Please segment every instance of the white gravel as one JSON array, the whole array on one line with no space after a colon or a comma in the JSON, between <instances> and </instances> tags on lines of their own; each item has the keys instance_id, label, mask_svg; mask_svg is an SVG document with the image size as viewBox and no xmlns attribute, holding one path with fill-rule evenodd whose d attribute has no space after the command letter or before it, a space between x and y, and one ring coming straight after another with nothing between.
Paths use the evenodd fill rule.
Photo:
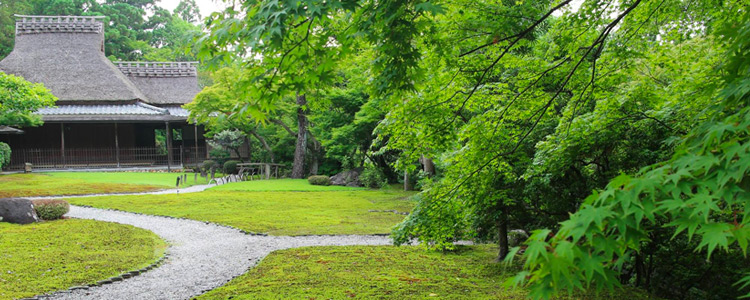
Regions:
<instances>
[{"instance_id":1,"label":"white gravel","mask_svg":"<svg viewBox=\"0 0 750 300\"><path fill-rule=\"evenodd\" d=\"M34 200L49 199L81 198L91 197L108 196L116 196L139 195L148 195L171 194L190 193L201 192L209 188L217 186L216 184L209 184L205 185L197 185L181 188L167 189L154 191L131 193L120 193L98 194L71 195L57 196L49 196L27 197L23 197L25 198Z\"/></svg>"},{"instance_id":2,"label":"white gravel","mask_svg":"<svg viewBox=\"0 0 750 300\"><path fill-rule=\"evenodd\" d=\"M341 245L387 245L392 242L388 236L358 236L354 235L289 237L283 236L261 236L245 235L238 230L198 221L143 215L125 212L75 206L71 206L68 216L75 218L99 220L131 225L152 231L170 243L170 247L167 251L168 259L160 266L141 275L118 282L82 290L59 292L52 295L52 299L188 299L220 286L235 277L245 272L272 251L276 250L306 246Z\"/></svg>"}]
</instances>

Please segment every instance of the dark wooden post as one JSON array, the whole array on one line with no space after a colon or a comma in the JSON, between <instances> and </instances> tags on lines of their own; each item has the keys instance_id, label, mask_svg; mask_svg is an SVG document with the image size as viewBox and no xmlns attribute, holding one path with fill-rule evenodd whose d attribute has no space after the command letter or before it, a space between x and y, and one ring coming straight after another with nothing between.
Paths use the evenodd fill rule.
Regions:
<instances>
[{"instance_id":1,"label":"dark wooden post","mask_svg":"<svg viewBox=\"0 0 750 300\"><path fill-rule=\"evenodd\" d=\"M195 143L194 155L195 161L194 159L194 164L198 164L198 151L199 147L198 140L198 131L197 124L194 124L194 145Z\"/></svg>"},{"instance_id":2,"label":"dark wooden post","mask_svg":"<svg viewBox=\"0 0 750 300\"><path fill-rule=\"evenodd\" d=\"M60 129L61 131L61 148L62 164L64 168L66 166L65 147L65 140L64 127L64 123L60 123L61 125Z\"/></svg>"},{"instance_id":3,"label":"dark wooden post","mask_svg":"<svg viewBox=\"0 0 750 300\"><path fill-rule=\"evenodd\" d=\"M171 130L169 124L169 122L165 122L166 132L167 154L167 158L168 162L167 163L168 171L171 171L171 166L173 159L172 139L172 135Z\"/></svg>"},{"instance_id":4,"label":"dark wooden post","mask_svg":"<svg viewBox=\"0 0 750 300\"><path fill-rule=\"evenodd\" d=\"M116 158L117 168L120 168L120 153L119 144L118 127L118 123L114 123L115 138L115 142Z\"/></svg>"}]
</instances>

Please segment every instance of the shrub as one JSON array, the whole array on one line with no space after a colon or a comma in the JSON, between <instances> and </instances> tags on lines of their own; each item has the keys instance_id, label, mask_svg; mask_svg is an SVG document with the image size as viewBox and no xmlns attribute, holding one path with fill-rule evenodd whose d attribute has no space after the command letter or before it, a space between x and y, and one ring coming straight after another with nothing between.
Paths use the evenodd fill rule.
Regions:
<instances>
[{"instance_id":1,"label":"shrub","mask_svg":"<svg viewBox=\"0 0 750 300\"><path fill-rule=\"evenodd\" d=\"M313 185L322 185L327 186L331 184L331 182L330 177L322 175L315 175L308 177L308 182Z\"/></svg>"},{"instance_id":2,"label":"shrub","mask_svg":"<svg viewBox=\"0 0 750 300\"><path fill-rule=\"evenodd\" d=\"M223 149L219 148L212 148L209 152L209 157L219 165L217 166L222 166L224 162L228 160L230 157L230 153L227 151Z\"/></svg>"},{"instance_id":3,"label":"shrub","mask_svg":"<svg viewBox=\"0 0 750 300\"><path fill-rule=\"evenodd\" d=\"M8 144L1 142L0 143L0 169L3 169L2 168L10 163L11 153L11 149Z\"/></svg>"},{"instance_id":4,"label":"shrub","mask_svg":"<svg viewBox=\"0 0 750 300\"><path fill-rule=\"evenodd\" d=\"M202 166L203 170L207 171L206 172L206 173L210 172L210 169L217 164L214 160L204 160Z\"/></svg>"},{"instance_id":5,"label":"shrub","mask_svg":"<svg viewBox=\"0 0 750 300\"><path fill-rule=\"evenodd\" d=\"M225 174L236 174L238 169L237 166L240 162L236 160L227 160L223 165L223 169Z\"/></svg>"},{"instance_id":6,"label":"shrub","mask_svg":"<svg viewBox=\"0 0 750 300\"><path fill-rule=\"evenodd\" d=\"M33 201L34 207L38 217L43 220L54 220L59 219L65 214L69 211L69 204L64 200L55 199L53 200L37 200Z\"/></svg>"},{"instance_id":7,"label":"shrub","mask_svg":"<svg viewBox=\"0 0 750 300\"><path fill-rule=\"evenodd\" d=\"M372 165L368 165L362 172L359 177L359 181L366 187L373 188L380 188L386 186L388 182L386 177L382 170Z\"/></svg>"}]
</instances>

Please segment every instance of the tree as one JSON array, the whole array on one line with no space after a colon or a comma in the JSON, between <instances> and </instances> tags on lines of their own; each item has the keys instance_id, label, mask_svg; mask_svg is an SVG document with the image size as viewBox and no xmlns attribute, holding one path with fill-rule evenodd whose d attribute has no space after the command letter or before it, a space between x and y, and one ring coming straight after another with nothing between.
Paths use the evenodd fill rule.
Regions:
<instances>
[{"instance_id":1,"label":"tree","mask_svg":"<svg viewBox=\"0 0 750 300\"><path fill-rule=\"evenodd\" d=\"M266 139L258 133L260 124L266 120L266 115L257 110L251 109L235 113L234 108L251 100L246 98L247 94L242 90L238 88L238 82L244 80L243 71L231 67L227 67L216 71L212 75L213 85L204 88L193 101L184 107L190 111L189 122L196 124L202 124L209 130L208 135L212 136L217 133L227 130L239 130L246 135L251 135L259 141L269 156L272 163L274 160L274 153Z\"/></svg>"},{"instance_id":2,"label":"tree","mask_svg":"<svg viewBox=\"0 0 750 300\"><path fill-rule=\"evenodd\" d=\"M238 130L223 130L213 135L213 136L208 142L212 147L234 152L240 160L244 160L241 153L240 154L240 149L246 141L246 137L243 133Z\"/></svg>"},{"instance_id":3,"label":"tree","mask_svg":"<svg viewBox=\"0 0 750 300\"><path fill-rule=\"evenodd\" d=\"M201 19L200 11L194 0L182 0L178 4L173 13L184 21L186 22L193 23L199 22Z\"/></svg>"},{"instance_id":4,"label":"tree","mask_svg":"<svg viewBox=\"0 0 750 300\"><path fill-rule=\"evenodd\" d=\"M629 260L643 250L643 242L655 229L652 225L673 229L672 238L685 234L687 239L700 238L700 243L693 245L694 250L709 259L717 255L716 250L730 251L735 244L745 257L748 243L747 223L749 210L746 206L748 168L743 162L750 152L744 150L750 143L747 139L750 121L749 62L750 15L744 12L739 22L732 16L721 19L726 25L717 32L724 36L728 45L727 60L724 64L724 79L718 94L719 104L710 106L707 119L688 133L668 161L646 167L634 176L622 175L611 181L605 189L588 197L582 207L566 221L554 235L548 230L537 231L530 239L524 256L527 270L515 277L514 283L523 283L528 278L534 298L547 298L555 291L579 289L589 285L599 288L610 288L619 284L617 270L621 270ZM749 273L739 283L742 289L750 282Z\"/></svg>"},{"instance_id":5,"label":"tree","mask_svg":"<svg viewBox=\"0 0 750 300\"><path fill-rule=\"evenodd\" d=\"M28 127L40 126L42 123L41 117L33 112L45 107L53 106L57 98L48 91L42 84L25 81L22 77L6 74L0 71L0 125ZM10 147L5 143L0 142L0 168L9 163L11 151Z\"/></svg>"},{"instance_id":6,"label":"tree","mask_svg":"<svg viewBox=\"0 0 750 300\"><path fill-rule=\"evenodd\" d=\"M28 82L21 77L0 72L0 125L28 127L38 126L42 124L41 116L32 113L38 110L45 107L53 106L57 98L53 95L41 84Z\"/></svg>"},{"instance_id":7,"label":"tree","mask_svg":"<svg viewBox=\"0 0 750 300\"><path fill-rule=\"evenodd\" d=\"M317 58L337 62L361 48L372 49L371 96L382 97L385 118L375 130L384 148L401 154L394 167L411 172L419 158L427 157L446 169L444 173L424 180L417 207L393 233L397 244L415 237L438 248L450 249L454 240L468 238L499 243L498 259L514 256L507 243L507 229L514 227L526 229L552 228L534 235L526 250L528 271L515 279L522 281L530 274L534 297L548 297L562 289L584 289L589 282L599 289L617 285L618 280L636 285L654 277L644 267L641 243L664 248L691 244L690 233L670 242L670 231L658 231L683 209L696 213L694 204L656 211L647 229L639 227L645 216L637 196L609 199L631 180L623 180L611 185L604 205L592 205L594 197L583 203L591 190L603 188L619 173L631 173L685 151L706 155L706 148L676 147L686 134L696 136L694 146L702 144L725 147L745 137L727 137L724 144L712 144L715 137L725 138L723 130L697 135L704 121L734 115L732 109L706 110L717 105L717 67L728 63L723 37L737 35L744 7L732 1L583 1L578 9L570 9L571 1L456 1L452 2L390 1L334 1L282 4L272 1L244 1L240 12L232 11L212 19L212 32L202 50L207 54L239 53L246 58L250 48L263 56L264 71L249 86L263 103L273 103L272 99L305 89L306 96L313 92L309 86L327 86L328 67L318 69ZM745 211L730 199L701 207L717 214L716 218L737 215L739 225ZM733 241L726 224L706 226L717 239L699 246L723 247ZM698 180L697 168L677 176L661 169L646 176L658 184L681 175ZM697 193L710 200L719 187L703 181L709 188L708 196L695 184L696 191L680 191L678 199ZM707 221L687 218L686 229L700 230ZM611 244L598 245L581 233L592 232ZM658 260L676 252L649 249ZM737 124L728 122L718 129L741 131ZM621 228L606 227L602 220L623 223ZM586 209L586 213L567 222L570 213ZM738 179L720 172L713 175L732 181ZM736 82L729 85L737 93L745 88ZM555 239L547 242L547 236L560 229ZM613 253L612 244L628 250ZM727 270L726 265L721 266L709 276ZM746 53L747 47L737 46L735 52ZM700 171L715 171L713 163ZM618 205L619 199L626 199L625 209ZM705 158L709 161L732 161L733 155L728 160ZM734 247L742 254L746 245ZM732 120L744 126L739 116Z\"/></svg>"}]
</instances>

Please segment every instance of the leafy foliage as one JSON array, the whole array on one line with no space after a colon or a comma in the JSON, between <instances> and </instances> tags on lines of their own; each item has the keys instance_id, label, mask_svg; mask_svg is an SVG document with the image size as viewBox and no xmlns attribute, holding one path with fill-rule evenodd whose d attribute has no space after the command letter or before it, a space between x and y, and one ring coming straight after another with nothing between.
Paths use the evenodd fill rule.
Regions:
<instances>
[{"instance_id":1,"label":"leafy foliage","mask_svg":"<svg viewBox=\"0 0 750 300\"><path fill-rule=\"evenodd\" d=\"M524 255L526 270L515 278L514 283L524 282L528 277L533 298L547 298L555 291L583 289L592 285L599 289L619 286L618 273L641 249L643 243L649 240L655 226L673 229L672 239L682 234L689 240L698 238L699 242L693 249L710 260L717 251L727 251L736 246L746 255L748 241L747 224L750 211L746 206L748 166L744 161L750 157L749 147L750 109L747 104L750 99L750 64L747 59L749 54L750 21L745 14L741 27L730 28L722 32L729 41L728 61L725 67L725 86L718 95L722 102L711 108L716 113L691 131L684 139L669 161L647 167L634 176L621 175L611 181L604 190L592 194L569 220L562 222L559 231L550 237L550 231L538 231L531 237Z\"/></svg>"},{"instance_id":2,"label":"leafy foliage","mask_svg":"<svg viewBox=\"0 0 750 300\"><path fill-rule=\"evenodd\" d=\"M10 146L6 143L2 142L0 142L0 170L4 166L8 165L10 163L11 155L12 154Z\"/></svg>"},{"instance_id":3,"label":"leafy foliage","mask_svg":"<svg viewBox=\"0 0 750 300\"><path fill-rule=\"evenodd\" d=\"M372 165L366 165L359 176L359 180L365 187L374 188L380 188L386 186L388 182L382 170Z\"/></svg>"},{"instance_id":4,"label":"leafy foliage","mask_svg":"<svg viewBox=\"0 0 750 300\"><path fill-rule=\"evenodd\" d=\"M42 84L29 82L20 77L0 72L0 125L27 126L38 126L42 124L41 116L39 116L32 113L41 108L54 105L57 98L48 91Z\"/></svg>"},{"instance_id":5,"label":"leafy foliage","mask_svg":"<svg viewBox=\"0 0 750 300\"><path fill-rule=\"evenodd\" d=\"M728 152L744 142L743 100L727 105L725 100L748 89L730 77L744 72L748 47L725 42L743 34L745 7L733 1L582 1L577 9L570 8L573 1L473 1L429 2L404 0L392 2L361 1L307 2L245 1L208 21L211 32L203 37L201 54L216 61L238 59L243 62L240 88L249 96L229 110L236 115L251 111L267 115L284 108L280 99L298 93L308 95L315 126L330 155L354 167L355 162L378 161L369 155L391 156L381 161L409 174L434 160L440 172L421 180L423 191L414 210L392 233L397 245L417 238L429 246L450 250L457 239L499 242L498 258L512 257L517 253L507 249L509 229L544 229L531 236L525 249L528 270L516 277L518 283L530 278L532 297L548 298L563 290L609 288L632 283L668 298L737 296L734 290L718 283L697 284L701 278L720 278L735 282L738 273L729 262L745 252L734 227L744 223L742 169L726 176L745 148L734 149L725 157L701 158ZM369 69L350 63L357 72L336 77L337 64L353 58L369 59ZM343 112L315 116L315 110L330 108L324 99L335 101ZM706 267L704 272L675 267L686 261ZM673 288L657 277L677 271ZM660 196L678 201L664 208ZM630 199L621 204L619 196L630 192ZM601 200L589 194L602 188ZM682 248L699 249L697 254L682 252ZM365 137L368 131L378 136L369 142ZM355 104L361 107L352 120ZM718 126L710 135L709 124Z\"/></svg>"},{"instance_id":6,"label":"leafy foliage","mask_svg":"<svg viewBox=\"0 0 750 300\"><path fill-rule=\"evenodd\" d=\"M238 157L242 158L239 148L240 149L244 143L246 138L244 134L238 130L224 130L214 135L213 138L207 141L212 148L222 149L225 151L233 151Z\"/></svg>"}]
</instances>

